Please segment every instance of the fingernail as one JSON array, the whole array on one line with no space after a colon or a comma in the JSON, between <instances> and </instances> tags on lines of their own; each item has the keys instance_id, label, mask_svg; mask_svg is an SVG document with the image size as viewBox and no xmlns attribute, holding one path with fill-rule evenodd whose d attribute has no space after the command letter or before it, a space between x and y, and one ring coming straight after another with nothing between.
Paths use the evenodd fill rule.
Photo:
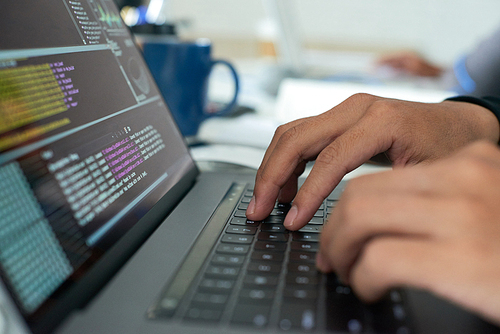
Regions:
<instances>
[{"instance_id":1,"label":"fingernail","mask_svg":"<svg viewBox=\"0 0 500 334\"><path fill-rule=\"evenodd\" d=\"M253 196L248 206L247 210L247 214L251 214L250 215L254 213L255 211L255 196Z\"/></svg>"},{"instance_id":2,"label":"fingernail","mask_svg":"<svg viewBox=\"0 0 500 334\"><path fill-rule=\"evenodd\" d=\"M285 219L284 224L285 227L292 227L295 219L298 213L298 210L296 206L294 205L292 205L292 206L288 212Z\"/></svg>"}]
</instances>

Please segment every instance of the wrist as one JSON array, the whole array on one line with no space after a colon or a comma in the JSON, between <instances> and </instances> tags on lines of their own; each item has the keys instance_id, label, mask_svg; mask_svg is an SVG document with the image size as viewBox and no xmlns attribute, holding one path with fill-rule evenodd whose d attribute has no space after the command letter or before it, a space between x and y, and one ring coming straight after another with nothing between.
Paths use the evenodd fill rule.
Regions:
<instances>
[{"instance_id":1,"label":"wrist","mask_svg":"<svg viewBox=\"0 0 500 334\"><path fill-rule=\"evenodd\" d=\"M469 141L486 140L495 144L498 144L500 139L500 123L497 115L490 109L482 105L473 102L458 100L448 100L443 102L452 106L457 114L457 118L463 118L468 127L467 131L469 134Z\"/></svg>"},{"instance_id":2,"label":"wrist","mask_svg":"<svg viewBox=\"0 0 500 334\"><path fill-rule=\"evenodd\" d=\"M469 118L470 125L478 137L477 139L485 139L498 145L500 138L500 98L492 97L479 98L467 96L458 96L458 97L447 99L444 103L454 104L457 109L465 111L462 115Z\"/></svg>"}]
</instances>

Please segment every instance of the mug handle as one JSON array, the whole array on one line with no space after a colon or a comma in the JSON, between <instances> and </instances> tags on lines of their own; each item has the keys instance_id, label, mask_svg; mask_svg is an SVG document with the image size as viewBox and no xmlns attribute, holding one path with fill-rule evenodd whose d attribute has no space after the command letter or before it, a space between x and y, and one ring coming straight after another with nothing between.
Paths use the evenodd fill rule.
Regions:
<instances>
[{"instance_id":1,"label":"mug handle","mask_svg":"<svg viewBox=\"0 0 500 334\"><path fill-rule=\"evenodd\" d=\"M239 87L240 85L238 75L235 69L228 61L222 60L214 60L213 62L212 60L211 68L217 64L219 64L226 65L230 70L233 76L235 84L235 88L234 95L230 103L224 108L214 113L214 115L224 115L229 113L234 107L236 105L237 97L239 93Z\"/></svg>"}]
</instances>

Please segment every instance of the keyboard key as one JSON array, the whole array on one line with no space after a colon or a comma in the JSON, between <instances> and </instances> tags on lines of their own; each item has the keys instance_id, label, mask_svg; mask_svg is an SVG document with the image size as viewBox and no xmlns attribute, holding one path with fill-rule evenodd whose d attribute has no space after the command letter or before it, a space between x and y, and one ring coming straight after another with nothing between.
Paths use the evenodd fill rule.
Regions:
<instances>
[{"instance_id":1,"label":"keyboard key","mask_svg":"<svg viewBox=\"0 0 500 334\"><path fill-rule=\"evenodd\" d=\"M247 270L248 272L261 273L261 274L266 273L272 273L276 274L281 272L281 268L282 268L281 264L277 264L270 262L266 263L262 262L250 262L248 265Z\"/></svg>"},{"instance_id":2,"label":"keyboard key","mask_svg":"<svg viewBox=\"0 0 500 334\"><path fill-rule=\"evenodd\" d=\"M266 261L281 262L284 260L284 255L283 253L273 252L272 251L268 252L258 251L254 251L251 256L252 260L262 261Z\"/></svg>"},{"instance_id":3,"label":"keyboard key","mask_svg":"<svg viewBox=\"0 0 500 334\"><path fill-rule=\"evenodd\" d=\"M239 225L243 226L256 227L260 225L260 222L250 221L252 220L248 220L245 218L241 218L238 217L231 219L230 224L233 225Z\"/></svg>"},{"instance_id":4,"label":"keyboard key","mask_svg":"<svg viewBox=\"0 0 500 334\"><path fill-rule=\"evenodd\" d=\"M244 256L235 255L215 254L212 259L212 264L219 265L233 265L238 266L242 264L244 262L245 258Z\"/></svg>"},{"instance_id":5,"label":"keyboard key","mask_svg":"<svg viewBox=\"0 0 500 334\"><path fill-rule=\"evenodd\" d=\"M253 235L256 233L257 229L257 227L238 226L234 225L231 225L226 228L226 233L235 234L240 234Z\"/></svg>"},{"instance_id":6,"label":"keyboard key","mask_svg":"<svg viewBox=\"0 0 500 334\"><path fill-rule=\"evenodd\" d=\"M278 233L263 232L259 232L258 236L257 234L257 239L260 241L266 241L279 242L283 242L283 243L288 241L288 234Z\"/></svg>"},{"instance_id":7,"label":"keyboard key","mask_svg":"<svg viewBox=\"0 0 500 334\"><path fill-rule=\"evenodd\" d=\"M229 297L225 294L221 294L207 293L197 292L193 298L191 305L195 307L211 308L218 309L223 309Z\"/></svg>"},{"instance_id":8,"label":"keyboard key","mask_svg":"<svg viewBox=\"0 0 500 334\"><path fill-rule=\"evenodd\" d=\"M327 318L327 329L334 331L343 331L353 333L358 333L363 332L364 328L366 310L364 305L357 299L348 287L342 286L327 286L327 296L326 305L329 315Z\"/></svg>"},{"instance_id":9,"label":"keyboard key","mask_svg":"<svg viewBox=\"0 0 500 334\"><path fill-rule=\"evenodd\" d=\"M288 203L276 203L274 208L277 209L285 210L285 211L290 209L291 205Z\"/></svg>"},{"instance_id":10,"label":"keyboard key","mask_svg":"<svg viewBox=\"0 0 500 334\"><path fill-rule=\"evenodd\" d=\"M220 244L217 248L216 252L219 253L240 255L247 254L251 246L247 245L229 244Z\"/></svg>"},{"instance_id":11,"label":"keyboard key","mask_svg":"<svg viewBox=\"0 0 500 334\"><path fill-rule=\"evenodd\" d=\"M255 303L253 302L262 303L271 303L273 300L275 295L275 291L271 289L253 289L243 288L240 292L239 296L240 300L245 302L248 303Z\"/></svg>"},{"instance_id":12,"label":"keyboard key","mask_svg":"<svg viewBox=\"0 0 500 334\"><path fill-rule=\"evenodd\" d=\"M323 226L321 225L310 225L308 224L297 231L299 232L316 233L321 233L323 228Z\"/></svg>"},{"instance_id":13,"label":"keyboard key","mask_svg":"<svg viewBox=\"0 0 500 334\"><path fill-rule=\"evenodd\" d=\"M293 285L289 285L285 287L283 294L284 298L291 301L299 302L302 300L316 301L318 294L317 290L313 289L304 289Z\"/></svg>"},{"instance_id":14,"label":"keyboard key","mask_svg":"<svg viewBox=\"0 0 500 334\"><path fill-rule=\"evenodd\" d=\"M290 273L286 276L286 280L287 284L292 285L294 284L302 286L305 288L307 286L311 286L311 288L315 288L319 281L318 276L307 275L301 274Z\"/></svg>"},{"instance_id":15,"label":"keyboard key","mask_svg":"<svg viewBox=\"0 0 500 334\"><path fill-rule=\"evenodd\" d=\"M251 244L253 241L254 236L245 235L225 234L222 238L221 242L225 243L244 244Z\"/></svg>"},{"instance_id":16,"label":"keyboard key","mask_svg":"<svg viewBox=\"0 0 500 334\"><path fill-rule=\"evenodd\" d=\"M235 306L233 316L231 321L236 324L240 324L251 325L255 327L261 328L266 326L269 322L270 306L260 305L239 304Z\"/></svg>"},{"instance_id":17,"label":"keyboard key","mask_svg":"<svg viewBox=\"0 0 500 334\"><path fill-rule=\"evenodd\" d=\"M242 203L250 203L251 199L251 197L243 197L241 200Z\"/></svg>"},{"instance_id":18,"label":"keyboard key","mask_svg":"<svg viewBox=\"0 0 500 334\"><path fill-rule=\"evenodd\" d=\"M263 220L262 223L267 224L280 224L282 225L284 221L285 216L270 216Z\"/></svg>"},{"instance_id":19,"label":"keyboard key","mask_svg":"<svg viewBox=\"0 0 500 334\"><path fill-rule=\"evenodd\" d=\"M254 249L259 250L267 250L280 252L284 252L286 249L287 245L284 243L267 242L263 241L257 241L254 246Z\"/></svg>"},{"instance_id":20,"label":"keyboard key","mask_svg":"<svg viewBox=\"0 0 500 334\"><path fill-rule=\"evenodd\" d=\"M206 278L201 281L199 285L199 289L200 291L209 292L226 293L230 293L232 289L234 286L235 281L231 280L217 279L215 279Z\"/></svg>"},{"instance_id":21,"label":"keyboard key","mask_svg":"<svg viewBox=\"0 0 500 334\"><path fill-rule=\"evenodd\" d=\"M283 218L286 214L287 210L281 209L273 209L271 213L270 212L269 216L283 216Z\"/></svg>"},{"instance_id":22,"label":"keyboard key","mask_svg":"<svg viewBox=\"0 0 500 334\"><path fill-rule=\"evenodd\" d=\"M292 241L291 245L291 249L294 250L304 251L313 252L317 252L319 247L318 243L302 242L296 241Z\"/></svg>"},{"instance_id":23,"label":"keyboard key","mask_svg":"<svg viewBox=\"0 0 500 334\"><path fill-rule=\"evenodd\" d=\"M311 273L313 274L318 273L316 266L314 264L298 263L289 263L288 266L288 272L299 273Z\"/></svg>"},{"instance_id":24,"label":"keyboard key","mask_svg":"<svg viewBox=\"0 0 500 334\"><path fill-rule=\"evenodd\" d=\"M260 231L278 233L287 233L289 232L283 225L279 224L262 224L260 227Z\"/></svg>"},{"instance_id":25,"label":"keyboard key","mask_svg":"<svg viewBox=\"0 0 500 334\"><path fill-rule=\"evenodd\" d=\"M210 265L205 272L205 276L210 277L222 277L230 279L235 279L238 275L240 271L240 268L236 267L228 267L222 266Z\"/></svg>"},{"instance_id":26,"label":"keyboard key","mask_svg":"<svg viewBox=\"0 0 500 334\"><path fill-rule=\"evenodd\" d=\"M222 311L210 309L206 309L195 307L191 307L187 312L185 318L191 320L212 321L219 321L222 315Z\"/></svg>"},{"instance_id":27,"label":"keyboard key","mask_svg":"<svg viewBox=\"0 0 500 334\"><path fill-rule=\"evenodd\" d=\"M234 215L235 217L246 218L246 210L237 210Z\"/></svg>"},{"instance_id":28,"label":"keyboard key","mask_svg":"<svg viewBox=\"0 0 500 334\"><path fill-rule=\"evenodd\" d=\"M315 233L294 232L293 232L292 235L292 240L297 241L317 242L319 242L320 236L319 234Z\"/></svg>"},{"instance_id":29,"label":"keyboard key","mask_svg":"<svg viewBox=\"0 0 500 334\"><path fill-rule=\"evenodd\" d=\"M327 208L331 208L336 206L337 202L336 200L328 200L326 201L327 207Z\"/></svg>"},{"instance_id":30,"label":"keyboard key","mask_svg":"<svg viewBox=\"0 0 500 334\"><path fill-rule=\"evenodd\" d=\"M310 252L291 251L289 255L289 261L292 262L300 262L315 263L315 254Z\"/></svg>"},{"instance_id":31,"label":"keyboard key","mask_svg":"<svg viewBox=\"0 0 500 334\"><path fill-rule=\"evenodd\" d=\"M313 330L316 326L316 314L314 305L310 304L298 303L284 303L282 306L279 323L279 327L283 330L300 329L308 331Z\"/></svg>"},{"instance_id":32,"label":"keyboard key","mask_svg":"<svg viewBox=\"0 0 500 334\"><path fill-rule=\"evenodd\" d=\"M370 311L373 313L373 328L378 331L389 333L410 333L409 329L406 322L406 312L402 303L402 298L399 292L395 290L390 292L390 298L384 298L383 300L369 306Z\"/></svg>"},{"instance_id":33,"label":"keyboard key","mask_svg":"<svg viewBox=\"0 0 500 334\"><path fill-rule=\"evenodd\" d=\"M325 217L324 216L324 210L318 210L314 215L314 217L321 218Z\"/></svg>"},{"instance_id":34,"label":"keyboard key","mask_svg":"<svg viewBox=\"0 0 500 334\"><path fill-rule=\"evenodd\" d=\"M244 279L243 283L244 282L245 286L269 286L267 287L276 286L278 283L278 276L260 275L245 275Z\"/></svg>"},{"instance_id":35,"label":"keyboard key","mask_svg":"<svg viewBox=\"0 0 500 334\"><path fill-rule=\"evenodd\" d=\"M241 203L238 205L238 209L241 210L247 210L248 206L248 203Z\"/></svg>"},{"instance_id":36,"label":"keyboard key","mask_svg":"<svg viewBox=\"0 0 500 334\"><path fill-rule=\"evenodd\" d=\"M311 219L308 224L313 225L323 225L324 223L324 219L322 218L315 217L311 218Z\"/></svg>"}]
</instances>

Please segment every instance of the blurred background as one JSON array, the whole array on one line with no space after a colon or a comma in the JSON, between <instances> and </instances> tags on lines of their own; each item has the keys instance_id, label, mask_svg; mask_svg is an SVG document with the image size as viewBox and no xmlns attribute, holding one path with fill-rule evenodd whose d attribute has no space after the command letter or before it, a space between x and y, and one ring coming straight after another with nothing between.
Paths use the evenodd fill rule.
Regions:
<instances>
[{"instance_id":1,"label":"blurred background","mask_svg":"<svg viewBox=\"0 0 500 334\"><path fill-rule=\"evenodd\" d=\"M229 143L263 148L267 146L277 125L297 118L318 114L331 108L354 93L365 92L381 96L424 102L437 102L454 95L472 93L476 85L468 91L471 81L465 66L475 71L468 73L477 80L478 94L492 87L498 91L499 84L482 78L500 76L500 0L348 0L115 0L121 9L124 20L139 37L152 36L193 41L200 38L208 38L212 43L213 57L231 61L240 75L239 109L257 116L228 120L213 117L203 123L198 134L199 139L208 143ZM433 76L416 76L376 63L384 56L397 54L402 51L412 51L440 70ZM212 101L227 101L233 90L229 75L223 71L213 71L208 95ZM495 32L498 38L484 47L472 61L472 65L459 62ZM456 64L461 66L458 72L463 77L458 79ZM490 68L495 68L498 73L493 73ZM484 62L482 56L491 59Z\"/></svg>"},{"instance_id":2,"label":"blurred background","mask_svg":"<svg viewBox=\"0 0 500 334\"><path fill-rule=\"evenodd\" d=\"M500 23L500 0L478 0L474 1L458 0L349 0L287 0L294 13L294 23L305 47L309 49L330 50L364 51L381 53L404 49L414 50L442 65L450 65L457 55L465 52L474 46L478 40L494 30ZM152 10L156 11L161 20L178 24L178 32L181 37L189 39L201 37L210 38L214 44L215 55L232 58L255 57L268 54L269 50L263 48L262 43L277 38L265 0L236 1L232 0L171 0L159 1L151 0ZM150 1L130 1L128 5L137 6L141 5L150 6ZM118 1L121 6L127 5L127 1Z\"/></svg>"}]
</instances>

